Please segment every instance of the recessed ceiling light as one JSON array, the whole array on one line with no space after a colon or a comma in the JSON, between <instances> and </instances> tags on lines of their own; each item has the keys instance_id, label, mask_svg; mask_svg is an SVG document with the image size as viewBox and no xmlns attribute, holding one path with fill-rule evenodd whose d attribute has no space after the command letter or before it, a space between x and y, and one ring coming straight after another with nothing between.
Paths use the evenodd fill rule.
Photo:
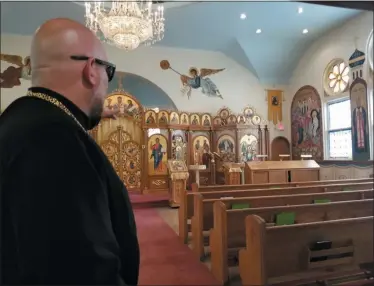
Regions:
<instances>
[{"instance_id":1,"label":"recessed ceiling light","mask_svg":"<svg viewBox=\"0 0 374 286\"><path fill-rule=\"evenodd\" d=\"M302 33L305 34L309 33L308 32L308 30L307 29L303 29Z\"/></svg>"},{"instance_id":2,"label":"recessed ceiling light","mask_svg":"<svg viewBox=\"0 0 374 286\"><path fill-rule=\"evenodd\" d=\"M240 15L240 19L244 20L244 18L245 20L247 16L246 15L246 14L243 13Z\"/></svg>"},{"instance_id":3,"label":"recessed ceiling light","mask_svg":"<svg viewBox=\"0 0 374 286\"><path fill-rule=\"evenodd\" d=\"M303 13L303 9L304 8L300 7L299 6L298 11L299 14Z\"/></svg>"},{"instance_id":4,"label":"recessed ceiling light","mask_svg":"<svg viewBox=\"0 0 374 286\"><path fill-rule=\"evenodd\" d=\"M257 29L256 32L258 34L259 34L263 31L261 29Z\"/></svg>"}]
</instances>

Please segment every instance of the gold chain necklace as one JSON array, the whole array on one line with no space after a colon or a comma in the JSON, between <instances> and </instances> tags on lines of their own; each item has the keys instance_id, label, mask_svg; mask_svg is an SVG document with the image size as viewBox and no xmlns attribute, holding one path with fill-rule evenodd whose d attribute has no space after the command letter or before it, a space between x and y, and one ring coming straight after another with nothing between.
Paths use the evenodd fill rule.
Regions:
<instances>
[{"instance_id":1,"label":"gold chain necklace","mask_svg":"<svg viewBox=\"0 0 374 286\"><path fill-rule=\"evenodd\" d=\"M85 133L89 133L87 131L77 119L70 111L65 105L56 99L48 95L42 93L38 93L30 91L28 91L27 94L27 96L35 97L48 102L54 105L59 108L74 120L81 128Z\"/></svg>"}]
</instances>

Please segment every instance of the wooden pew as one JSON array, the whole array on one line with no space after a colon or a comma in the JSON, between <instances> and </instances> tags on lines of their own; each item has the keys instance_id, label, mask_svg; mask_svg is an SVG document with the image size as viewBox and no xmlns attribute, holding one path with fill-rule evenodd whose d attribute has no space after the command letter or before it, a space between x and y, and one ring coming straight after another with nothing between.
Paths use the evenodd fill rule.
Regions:
<instances>
[{"instance_id":1,"label":"wooden pew","mask_svg":"<svg viewBox=\"0 0 374 286\"><path fill-rule=\"evenodd\" d=\"M245 218L245 249L239 250L239 270L243 285L256 285L260 286L271 285L281 280L286 281L291 285L300 285L294 280L306 280L313 281L327 279L324 277L333 271L333 276L340 276L348 270L359 271L361 264L374 262L373 251L373 216L318 222L307 223L283 226L267 226L265 222L260 216L250 215ZM313 251L309 250L310 245L323 240L332 242L331 249ZM349 252L353 255L339 258L310 262L310 258L331 255L337 255Z\"/></svg>"},{"instance_id":2,"label":"wooden pew","mask_svg":"<svg viewBox=\"0 0 374 286\"><path fill-rule=\"evenodd\" d=\"M280 213L285 212L293 212L295 215L296 224L349 218L371 216L373 213L373 199L367 199L363 200L335 202L320 204L269 207L234 210L227 210L226 205L221 201L214 202L214 226L209 235L211 255L211 271L218 281L225 283L228 279L229 266L237 266L238 250L245 247L246 240L245 235L245 226L244 222L246 217L254 214L259 216L267 223L273 222L275 216ZM299 239L297 237L289 237L290 245ZM282 247L282 244L277 245Z\"/></svg>"},{"instance_id":3,"label":"wooden pew","mask_svg":"<svg viewBox=\"0 0 374 286\"><path fill-rule=\"evenodd\" d=\"M328 199L332 201L346 201L373 198L373 190L362 190L359 184L351 188L359 191L347 191L341 192L342 185L303 187L297 187L288 189L254 190L244 192L240 191L234 191L230 193L237 193L242 197L238 197L223 199L218 193L211 193L204 195L202 193L194 195L194 214L191 220L192 242L192 249L200 259L204 259L204 231L209 231L213 226L213 204L218 200L223 200L227 208L231 208L232 204L248 204L254 208L288 205L311 204L314 199Z\"/></svg>"},{"instance_id":4,"label":"wooden pew","mask_svg":"<svg viewBox=\"0 0 374 286\"><path fill-rule=\"evenodd\" d=\"M192 192L203 192L237 190L249 189L250 188L256 189L260 188L281 187L287 187L306 186L310 186L323 184L327 185L328 184L354 183L373 182L373 178L361 178L359 179L333 180L308 181L304 182L275 183L255 184L230 185L218 185L198 186L195 182L191 186Z\"/></svg>"},{"instance_id":5,"label":"wooden pew","mask_svg":"<svg viewBox=\"0 0 374 286\"><path fill-rule=\"evenodd\" d=\"M366 182L366 187L362 185L362 189L371 189L374 182L372 177L368 179L340 180L338 181L334 180L324 181L309 182L272 184L251 184L243 185L221 186L206 186L198 188L196 183L192 184L193 192L189 191L183 190L181 194L180 200L181 200L179 209L178 210L179 232L179 237L182 242L186 244L188 241L188 234L191 230L191 226L188 224L188 220L192 218L193 214L193 204L194 206L193 198L194 194L199 193L203 193L204 195L211 192L230 192L235 190L239 190L244 191L256 189L284 188L295 187L299 185L302 186L327 185L344 184L348 184L347 189L352 185L359 184L365 184Z\"/></svg>"}]
</instances>

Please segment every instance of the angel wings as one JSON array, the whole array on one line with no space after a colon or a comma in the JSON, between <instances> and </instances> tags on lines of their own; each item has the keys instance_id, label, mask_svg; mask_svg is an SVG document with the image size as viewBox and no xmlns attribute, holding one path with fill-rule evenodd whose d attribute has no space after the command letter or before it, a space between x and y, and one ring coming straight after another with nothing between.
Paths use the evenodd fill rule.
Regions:
<instances>
[{"instance_id":1,"label":"angel wings","mask_svg":"<svg viewBox=\"0 0 374 286\"><path fill-rule=\"evenodd\" d=\"M0 87L3 88L10 88L21 85L20 78L29 79L31 78L31 72L30 57L25 57L24 59L20 56L16 55L0 54L0 60L7 62L16 66L17 67L11 66L0 73L0 80L1 78Z\"/></svg>"},{"instance_id":2,"label":"angel wings","mask_svg":"<svg viewBox=\"0 0 374 286\"><path fill-rule=\"evenodd\" d=\"M209 78L207 76L216 74L226 69L208 69L204 68L200 69L200 72L197 68L193 67L189 69L189 76L183 75L182 74L180 78L183 86L181 90L183 94L187 94L188 98L191 96L191 89L197 89L201 87L203 94L209 97L216 97L223 98L219 90L213 81Z\"/></svg>"}]
</instances>

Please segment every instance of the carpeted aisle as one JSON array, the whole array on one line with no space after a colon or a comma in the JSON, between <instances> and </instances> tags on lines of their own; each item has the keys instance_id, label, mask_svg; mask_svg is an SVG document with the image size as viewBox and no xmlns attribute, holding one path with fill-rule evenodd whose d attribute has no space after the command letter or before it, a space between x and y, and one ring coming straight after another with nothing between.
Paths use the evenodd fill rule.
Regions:
<instances>
[{"instance_id":1,"label":"carpeted aisle","mask_svg":"<svg viewBox=\"0 0 374 286\"><path fill-rule=\"evenodd\" d=\"M180 242L176 234L158 214L156 210L149 208L140 209L134 208L137 225L138 237L140 246L141 256L139 285L218 285L217 281L213 277L208 268L196 258L188 247Z\"/></svg>"}]
</instances>

